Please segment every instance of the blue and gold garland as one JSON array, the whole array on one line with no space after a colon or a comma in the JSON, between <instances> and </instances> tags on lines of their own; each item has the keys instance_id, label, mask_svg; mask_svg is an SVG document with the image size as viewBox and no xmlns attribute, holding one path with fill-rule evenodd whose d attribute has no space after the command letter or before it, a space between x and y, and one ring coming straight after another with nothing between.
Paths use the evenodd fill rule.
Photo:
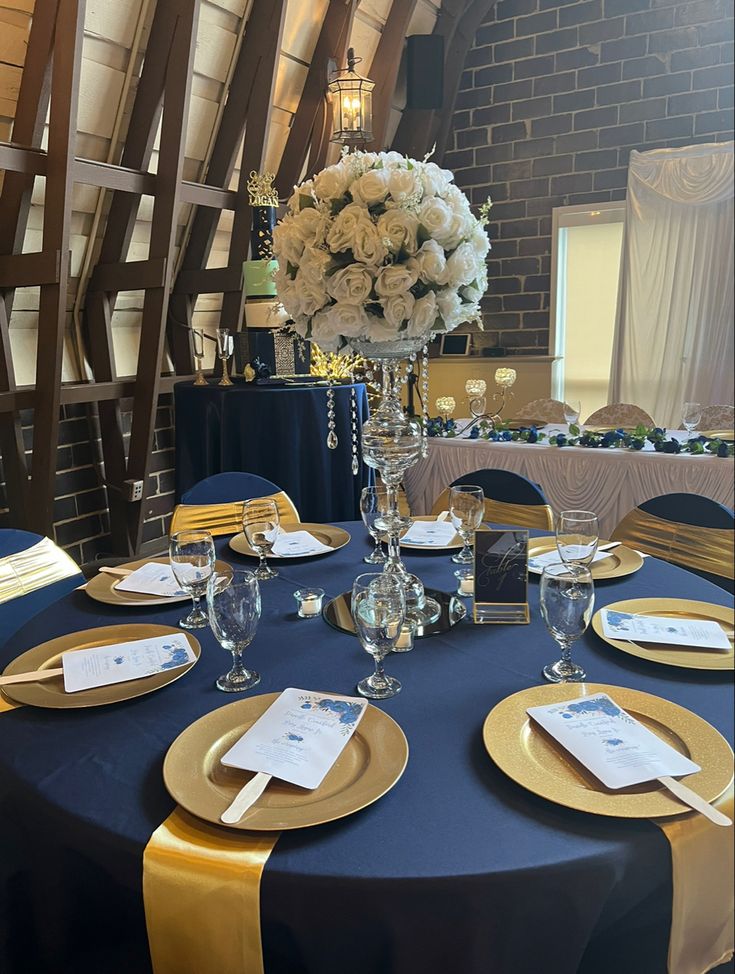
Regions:
<instances>
[{"instance_id":1,"label":"blue and gold garland","mask_svg":"<svg viewBox=\"0 0 735 974\"><path fill-rule=\"evenodd\" d=\"M540 431L533 425L512 430L506 423L493 428L489 423L483 421L473 427L467 438L498 442L547 443L552 446L561 447L571 446L588 448L642 450L648 441L652 444L656 452L667 454L713 455L722 458L732 457L735 453L735 444L716 437L697 436L683 442L668 436L666 429L658 427L648 427L641 425L632 430L615 429L602 433L583 430L575 425L570 425L568 434L560 433L548 435ZM427 430L429 437L454 438L459 434L455 420L438 417L427 420Z\"/></svg>"}]
</instances>

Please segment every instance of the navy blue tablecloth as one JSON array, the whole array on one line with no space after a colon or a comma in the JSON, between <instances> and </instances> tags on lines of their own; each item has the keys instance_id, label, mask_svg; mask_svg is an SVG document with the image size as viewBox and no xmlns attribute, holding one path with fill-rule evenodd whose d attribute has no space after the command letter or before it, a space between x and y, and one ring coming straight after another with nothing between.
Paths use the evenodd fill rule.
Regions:
<instances>
[{"instance_id":1,"label":"navy blue tablecloth","mask_svg":"<svg viewBox=\"0 0 735 974\"><path fill-rule=\"evenodd\" d=\"M505 777L485 754L481 733L484 718L499 700L540 682L541 667L559 655L539 616L537 583L530 584L532 620L528 626L476 626L464 621L449 633L420 641L412 653L389 657L387 669L403 682L403 693L379 705L402 725L411 747L407 769L398 784L376 804L336 823L282 834L264 872L261 893L263 942L267 974L528 974L664 974L671 898L670 850L664 834L651 822L619 820L577 813L534 796ZM58 957L75 957L75 973L85 969L74 953L81 941L99 944L113 973L121 931L130 935L133 955L120 970L148 971L141 885L143 848L173 807L160 775L164 756L174 738L198 717L232 701L213 687L230 658L203 629L201 660L185 678L147 697L96 710L52 711L24 707L0 716L0 788L8 791L1 839L24 851L17 871L34 873L43 922L29 931L32 911L16 909L10 951L42 951L46 974L60 970ZM262 584L263 613L257 637L247 652L248 663L263 675L255 694L293 687L348 693L371 669L371 660L354 638L333 630L320 620L298 620L292 592L302 583L320 584L333 596L349 588L369 547L360 524L350 524L352 543L332 556L289 562L278 579ZM618 652L589 631L574 649L592 681L635 688L665 697L703 716L731 741L733 732L732 674L662 667ZM74 592L18 633L0 652L0 666L40 641L71 631L125 621L177 622L182 609L119 611ZM694 575L649 558L635 576L597 584L597 607L628 597L673 596L731 604L728 594ZM415 552L405 559L432 586L451 589L454 569L445 553ZM231 552L223 540L219 554L234 563L253 563Z\"/></svg>"},{"instance_id":2,"label":"navy blue tablecloth","mask_svg":"<svg viewBox=\"0 0 735 974\"><path fill-rule=\"evenodd\" d=\"M285 490L294 502L303 521L322 522L360 518L359 503L361 489L370 482L370 473L361 460L359 432L369 413L365 384L334 386L336 433L339 441L336 450L327 448L327 391L325 387L293 387L259 386L236 380L232 387L220 387L213 379L207 387L197 387L189 382L175 384L175 408L176 496L178 501L183 493L199 481L218 472L244 471L260 475ZM353 388L356 393L359 472L356 477L352 473L351 395Z\"/></svg>"}]
</instances>

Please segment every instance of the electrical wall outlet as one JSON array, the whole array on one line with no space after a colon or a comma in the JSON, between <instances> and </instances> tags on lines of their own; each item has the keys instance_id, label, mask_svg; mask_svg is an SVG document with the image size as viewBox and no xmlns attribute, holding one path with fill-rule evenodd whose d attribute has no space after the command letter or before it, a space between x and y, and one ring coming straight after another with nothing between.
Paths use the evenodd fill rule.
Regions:
<instances>
[{"instance_id":1,"label":"electrical wall outlet","mask_svg":"<svg viewBox=\"0 0 735 974\"><path fill-rule=\"evenodd\" d=\"M127 480L123 482L123 488L125 499L129 502L135 502L143 500L143 494L144 482L141 480Z\"/></svg>"}]
</instances>

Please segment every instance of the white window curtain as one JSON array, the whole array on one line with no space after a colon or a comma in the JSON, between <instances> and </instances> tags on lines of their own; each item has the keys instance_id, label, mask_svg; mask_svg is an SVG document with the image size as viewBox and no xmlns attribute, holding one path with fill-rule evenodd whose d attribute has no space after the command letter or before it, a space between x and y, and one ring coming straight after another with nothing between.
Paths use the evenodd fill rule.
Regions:
<instances>
[{"instance_id":1,"label":"white window curtain","mask_svg":"<svg viewBox=\"0 0 735 974\"><path fill-rule=\"evenodd\" d=\"M683 401L733 404L733 171L733 142L668 149L631 153L627 193L626 212L609 401L635 403L648 411L659 425L680 428Z\"/></svg>"}]
</instances>

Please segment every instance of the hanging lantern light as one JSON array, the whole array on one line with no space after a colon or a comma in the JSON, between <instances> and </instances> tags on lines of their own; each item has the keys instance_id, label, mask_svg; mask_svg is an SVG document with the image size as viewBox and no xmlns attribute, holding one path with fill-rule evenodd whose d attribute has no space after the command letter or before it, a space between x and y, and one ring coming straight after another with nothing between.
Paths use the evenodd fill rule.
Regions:
<instances>
[{"instance_id":1,"label":"hanging lantern light","mask_svg":"<svg viewBox=\"0 0 735 974\"><path fill-rule=\"evenodd\" d=\"M353 68L363 59L355 58L354 49L350 48L347 55L348 67L335 71L328 85L328 89L333 110L333 132L331 141L350 147L364 145L372 141L372 93L375 86L374 82L357 74Z\"/></svg>"}]
</instances>

